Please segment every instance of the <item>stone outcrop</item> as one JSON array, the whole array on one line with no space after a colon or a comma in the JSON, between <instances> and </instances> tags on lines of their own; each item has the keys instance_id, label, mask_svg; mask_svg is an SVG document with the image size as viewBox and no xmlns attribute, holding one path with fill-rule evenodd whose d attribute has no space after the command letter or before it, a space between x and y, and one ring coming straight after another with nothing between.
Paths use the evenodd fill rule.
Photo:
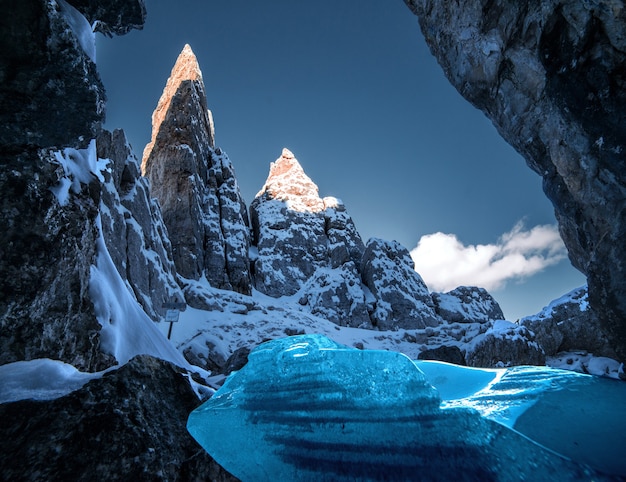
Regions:
<instances>
[{"instance_id":1,"label":"stone outcrop","mask_svg":"<svg viewBox=\"0 0 626 482\"><path fill-rule=\"evenodd\" d=\"M626 88L626 34L626 11L621 3L604 0L581 2L570 0L552 0L545 2L518 2L510 0L476 0L464 1L404 0L417 17L427 42L448 78L461 94L490 118L502 136L522 154L531 168L543 177L544 192L553 203L561 234L573 265L587 275L591 307L596 310L621 360L626 358L626 245L622 242L626 234Z\"/></svg>"},{"instance_id":2,"label":"stone outcrop","mask_svg":"<svg viewBox=\"0 0 626 482\"><path fill-rule=\"evenodd\" d=\"M100 203L100 183L95 174L95 145L89 141L97 134L104 115L104 91L94 64L95 46L89 23L67 2L29 0L10 6L11 14L2 16L0 33L0 229L0 363L44 357L62 360L86 371L100 370L115 363L114 359L100 350L99 326L89 295L90 269L96 258L97 221ZM90 2L104 7L107 2Z\"/></svg>"},{"instance_id":3,"label":"stone outcrop","mask_svg":"<svg viewBox=\"0 0 626 482\"><path fill-rule=\"evenodd\" d=\"M3 15L0 21L0 147L5 165L13 161L13 168L23 165L25 161L13 158L17 153L38 148L86 147L90 139L96 135L104 116L104 90L94 63L82 46L78 37L72 29L62 5L55 1L27 0L10 6L10 14ZM30 157L35 164L35 155L31 152ZM28 27L14 29L15 25Z\"/></svg>"},{"instance_id":4,"label":"stone outcrop","mask_svg":"<svg viewBox=\"0 0 626 482\"><path fill-rule=\"evenodd\" d=\"M432 293L432 297L437 315L449 322L468 323L473 323L477 322L482 323L504 319L504 315L499 305L495 300L484 288L462 286L446 293Z\"/></svg>"},{"instance_id":5,"label":"stone outcrop","mask_svg":"<svg viewBox=\"0 0 626 482\"><path fill-rule=\"evenodd\" d=\"M368 243L362 260L361 269L363 280L376 299L375 308L372 314L373 324L382 330L386 330L402 328L423 328L440 324L443 320L435 313L433 301L424 282L414 268L414 263L410 256L408 250L395 241L389 241L373 238Z\"/></svg>"},{"instance_id":6,"label":"stone outcrop","mask_svg":"<svg viewBox=\"0 0 626 482\"><path fill-rule=\"evenodd\" d=\"M542 348L535 340L534 334L527 328L504 320L498 320L483 334L478 336L474 339L470 348L465 355L467 365L475 367L504 367L520 365L545 365L546 359Z\"/></svg>"},{"instance_id":7,"label":"stone outcrop","mask_svg":"<svg viewBox=\"0 0 626 482\"><path fill-rule=\"evenodd\" d=\"M159 202L172 244L174 262L179 275L185 278L197 280L204 276L213 287L247 293L251 290L248 255L249 235L247 211L239 190L232 165L226 154L214 146L214 128L211 114L207 107L205 88L196 58L190 47L186 45L177 60L153 116L152 141L145 147L141 170L151 183L151 192Z\"/></svg>"},{"instance_id":8,"label":"stone outcrop","mask_svg":"<svg viewBox=\"0 0 626 482\"><path fill-rule=\"evenodd\" d=\"M144 0L108 0L95 2L92 0L67 0L72 5L84 15L90 24L94 25L94 30L109 36L114 34L121 35L128 33L131 29L142 29L146 18L146 9Z\"/></svg>"},{"instance_id":9,"label":"stone outcrop","mask_svg":"<svg viewBox=\"0 0 626 482\"><path fill-rule=\"evenodd\" d=\"M566 352L582 350L592 353L596 356L616 358L616 354L612 347L595 311L590 308L586 287L581 287L552 302L536 315L526 317L520 320L519 324L526 327L534 333L536 341L543 349L547 356L553 356L560 352Z\"/></svg>"},{"instance_id":10,"label":"stone outcrop","mask_svg":"<svg viewBox=\"0 0 626 482\"><path fill-rule=\"evenodd\" d=\"M177 283L175 269L172 257L172 249L158 203L151 197L147 179L140 175L140 166L126 139L124 132L118 129L113 132L102 130L97 139L97 154L100 161L108 164L106 169L102 171L104 178L101 202L101 220L102 232L110 255L121 277L125 280L146 313L156 321L164 314L163 303L174 300L183 301L184 297Z\"/></svg>"},{"instance_id":11,"label":"stone outcrop","mask_svg":"<svg viewBox=\"0 0 626 482\"><path fill-rule=\"evenodd\" d=\"M185 278L198 280L204 275L212 287L247 293L251 290L248 255L249 239L248 216L230 160L220 149L214 147L214 129L211 114L208 109L204 84L198 63L190 47L186 45L178 58L152 118L152 139L143 152L142 171L151 183L152 195L158 199L170 237L177 273Z\"/></svg>"},{"instance_id":12,"label":"stone outcrop","mask_svg":"<svg viewBox=\"0 0 626 482\"><path fill-rule=\"evenodd\" d=\"M0 405L0 416L3 421L0 428L0 446L3 456L0 460L0 471L6 480L45 480L49 481L130 480L144 481L153 480L200 480L233 481L237 480L225 471L194 441L185 428L188 415L200 402L190 386L186 374L172 364L144 355L135 358L122 367L88 383L84 387L61 398L49 401L24 400Z\"/></svg>"},{"instance_id":13,"label":"stone outcrop","mask_svg":"<svg viewBox=\"0 0 626 482\"><path fill-rule=\"evenodd\" d=\"M290 296L302 290L299 303L308 307L311 312L343 326L371 327L365 295L361 285L359 265L364 248L363 243L342 202L333 197L319 198L317 185L308 177L291 151L283 149L281 156L272 164L265 184L250 206L253 238L257 253L254 264L255 285L258 290L273 297Z\"/></svg>"}]
</instances>

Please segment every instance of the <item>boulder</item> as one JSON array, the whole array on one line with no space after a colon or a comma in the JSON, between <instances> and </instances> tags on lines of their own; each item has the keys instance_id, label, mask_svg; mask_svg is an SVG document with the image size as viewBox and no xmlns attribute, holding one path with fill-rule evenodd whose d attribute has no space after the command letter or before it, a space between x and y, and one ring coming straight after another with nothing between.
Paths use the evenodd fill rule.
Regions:
<instances>
[{"instance_id":1,"label":"boulder","mask_svg":"<svg viewBox=\"0 0 626 482\"><path fill-rule=\"evenodd\" d=\"M58 399L47 401L24 400L0 405L0 416L3 422L0 428L0 446L3 456L0 460L0 471L7 480L45 480L49 481L128 480L148 481L203 480L230 481L237 480L222 468L192 439L185 427L188 414L200 403L189 383L188 375L179 368L165 361L143 355L135 358L122 367L88 383L80 389Z\"/></svg>"},{"instance_id":2,"label":"boulder","mask_svg":"<svg viewBox=\"0 0 626 482\"><path fill-rule=\"evenodd\" d=\"M387 330L421 328L436 326L443 321L435 312L435 306L428 290L420 275L415 271L413 262L407 249L402 246L397 242L373 238L368 241L361 265L361 274L364 283L369 289L376 299L376 306L371 316L373 324L380 330Z\"/></svg>"},{"instance_id":3,"label":"boulder","mask_svg":"<svg viewBox=\"0 0 626 482\"><path fill-rule=\"evenodd\" d=\"M504 319L504 315L499 305L495 300L484 288L462 286L446 293L431 293L435 307L435 312L442 318L449 322L456 323L484 323Z\"/></svg>"}]
</instances>

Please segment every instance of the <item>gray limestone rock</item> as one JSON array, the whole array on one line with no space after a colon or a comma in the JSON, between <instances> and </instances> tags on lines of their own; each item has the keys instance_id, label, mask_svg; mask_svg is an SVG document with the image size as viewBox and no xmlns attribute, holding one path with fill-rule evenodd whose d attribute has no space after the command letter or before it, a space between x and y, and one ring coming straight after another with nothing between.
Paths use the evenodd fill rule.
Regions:
<instances>
[{"instance_id":1,"label":"gray limestone rock","mask_svg":"<svg viewBox=\"0 0 626 482\"><path fill-rule=\"evenodd\" d=\"M6 155L13 156L27 149L75 147L84 148L97 133L104 116L104 90L94 63L84 50L69 24L61 6L56 1L26 0L5 5L6 13L0 17L0 150L4 155L2 161L3 165L11 161ZM35 162L36 155L31 152L31 162Z\"/></svg>"},{"instance_id":2,"label":"gray limestone rock","mask_svg":"<svg viewBox=\"0 0 626 482\"><path fill-rule=\"evenodd\" d=\"M531 168L543 177L544 191L553 204L561 233L573 265L588 277L590 303L600 318L619 357L626 360L626 245L622 242L626 234L626 93L626 12L621 3L610 0L577 1L573 0L552 0L541 2L496 1L404 0L418 18L424 37L448 78L461 94L490 118L502 136L522 154Z\"/></svg>"},{"instance_id":3,"label":"gray limestone rock","mask_svg":"<svg viewBox=\"0 0 626 482\"><path fill-rule=\"evenodd\" d=\"M68 2L81 12L87 19L91 25L95 25L95 30L109 36L114 35L123 35L129 32L133 29L142 29L146 18L146 9L144 0L101 0L97 1L89 0L68 0Z\"/></svg>"},{"instance_id":4,"label":"gray limestone rock","mask_svg":"<svg viewBox=\"0 0 626 482\"><path fill-rule=\"evenodd\" d=\"M271 166L270 172L265 184L250 207L254 245L256 249L254 264L255 285L258 290L273 297L290 296L299 293L300 303L314 314L328 319L341 326L371 327L365 293L362 286L359 268L364 247L360 237L342 202L333 197L319 198L318 188L306 174L292 153L284 148L281 155Z\"/></svg>"},{"instance_id":5,"label":"gray limestone rock","mask_svg":"<svg viewBox=\"0 0 626 482\"><path fill-rule=\"evenodd\" d=\"M402 328L424 328L428 326L436 326L443 321L435 312L435 306L426 286L422 279L414 269L414 264L407 249L396 242L373 238L368 241L361 265L361 273L364 284L368 287L376 299L376 307L371 316L373 324L381 330L386 330Z\"/></svg>"},{"instance_id":6,"label":"gray limestone rock","mask_svg":"<svg viewBox=\"0 0 626 482\"><path fill-rule=\"evenodd\" d=\"M464 354L458 346L451 345L453 346L441 346L436 348L428 349L421 351L418 356L418 360L433 360L446 362L462 366L466 365Z\"/></svg>"},{"instance_id":7,"label":"gray limestone rock","mask_svg":"<svg viewBox=\"0 0 626 482\"><path fill-rule=\"evenodd\" d=\"M214 130L211 114L208 110L204 85L197 60L187 44L177 60L153 116L152 141L145 147L142 165L143 174L150 180L152 193L158 200L172 244L174 260L178 274L186 278L197 280L204 276L213 287L249 294L251 289L248 254L249 234L247 210L239 191L232 164L226 155L218 148L214 148Z\"/></svg>"},{"instance_id":8,"label":"gray limestone rock","mask_svg":"<svg viewBox=\"0 0 626 482\"><path fill-rule=\"evenodd\" d=\"M0 405L0 416L3 421L0 427L0 473L8 480L86 481L95 480L161 480L165 481L198 480L233 481L237 480L223 469L194 441L185 428L188 413L200 404L183 371L170 363L143 355L135 358L122 367L88 383L82 388L56 400L44 401L25 400Z\"/></svg>"},{"instance_id":9,"label":"gray limestone rock","mask_svg":"<svg viewBox=\"0 0 626 482\"><path fill-rule=\"evenodd\" d=\"M435 311L440 317L449 322L456 323L472 323L476 322L481 323L504 319L504 315L499 305L495 300L484 288L462 286L446 293L432 293L433 301L435 305Z\"/></svg>"},{"instance_id":10,"label":"gray limestone rock","mask_svg":"<svg viewBox=\"0 0 626 482\"><path fill-rule=\"evenodd\" d=\"M484 333L476 337L473 341L465 356L468 366L479 367L504 367L520 365L545 365L545 354L542 348L535 340L534 334L527 328L508 321L498 320Z\"/></svg>"},{"instance_id":11,"label":"gray limestone rock","mask_svg":"<svg viewBox=\"0 0 626 482\"><path fill-rule=\"evenodd\" d=\"M133 291L136 298L150 317L157 321L165 312L161 305L167 301L184 299L183 294L176 281L176 273L172 257L172 249L159 207L155 200L151 198L148 181L140 175L139 164L122 130L116 130L112 133L104 130L97 137L97 157L108 164L107 169L103 171L104 179L102 194L101 224L106 245L119 273Z\"/></svg>"},{"instance_id":12,"label":"gray limestone rock","mask_svg":"<svg viewBox=\"0 0 626 482\"><path fill-rule=\"evenodd\" d=\"M609 342L607 335L595 312L590 306L586 287L581 287L552 302L536 315L523 318L519 323L533 332L536 340L543 348L547 356L552 356L560 352L584 350L599 356L614 358L618 357Z\"/></svg>"}]
</instances>

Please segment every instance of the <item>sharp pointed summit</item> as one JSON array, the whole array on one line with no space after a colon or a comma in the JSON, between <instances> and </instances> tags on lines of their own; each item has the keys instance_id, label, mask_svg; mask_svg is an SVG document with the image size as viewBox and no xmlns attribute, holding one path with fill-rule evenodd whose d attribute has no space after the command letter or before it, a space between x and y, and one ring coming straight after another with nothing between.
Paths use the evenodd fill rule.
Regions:
<instances>
[{"instance_id":1,"label":"sharp pointed summit","mask_svg":"<svg viewBox=\"0 0 626 482\"><path fill-rule=\"evenodd\" d=\"M281 155L275 162L271 163L269 175L263 187L257 196L287 202L290 210L300 211L317 212L325 209L324 200L319 197L319 191L318 187L306 174L292 152L288 148L283 148Z\"/></svg>"},{"instance_id":2,"label":"sharp pointed summit","mask_svg":"<svg viewBox=\"0 0 626 482\"><path fill-rule=\"evenodd\" d=\"M174 262L179 276L196 281L204 275L213 287L249 293L250 288L248 252L249 236L247 211L239 190L231 162L221 150L214 148L214 133L212 117L207 105L205 90L199 65L190 47L186 45L177 60L153 115L152 142L146 146L142 166L143 174L151 180L152 196L158 199L171 240Z\"/></svg>"},{"instance_id":3,"label":"sharp pointed summit","mask_svg":"<svg viewBox=\"0 0 626 482\"><path fill-rule=\"evenodd\" d=\"M146 175L146 166L162 124L165 119L175 97L181 94L181 89L186 83L195 93L190 100L200 104L200 110L203 114L198 120L205 125L210 146L214 146L214 126L211 112L207 107L206 95L201 71L196 57L189 44L186 44L179 55L171 72L157 106L152 115L152 134L150 143L145 147L142 160L142 173Z\"/></svg>"}]
</instances>

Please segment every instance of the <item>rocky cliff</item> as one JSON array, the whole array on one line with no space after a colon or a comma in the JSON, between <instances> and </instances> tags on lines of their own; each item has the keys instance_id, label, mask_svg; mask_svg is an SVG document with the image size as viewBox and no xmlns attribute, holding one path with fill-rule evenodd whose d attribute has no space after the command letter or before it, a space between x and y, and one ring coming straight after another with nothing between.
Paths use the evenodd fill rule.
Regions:
<instances>
[{"instance_id":1,"label":"rocky cliff","mask_svg":"<svg viewBox=\"0 0 626 482\"><path fill-rule=\"evenodd\" d=\"M187 44L177 60L153 115L152 141L145 148L142 163L142 172L151 182L152 195L158 200L173 246L173 255L178 275L195 280L205 277L213 287L249 294L251 287L248 256L249 236L247 209L241 197L231 162L220 149L214 147L214 129L212 116L208 108L202 75L195 56Z\"/></svg>"},{"instance_id":2,"label":"rocky cliff","mask_svg":"<svg viewBox=\"0 0 626 482\"><path fill-rule=\"evenodd\" d=\"M588 276L590 304L598 315L620 357L626 359L626 250L623 240L626 233L626 34L626 11L621 3L608 0L581 2L570 0L552 0L545 2L519 2L508 0L435 1L431 0L404 0L417 17L427 42L448 78L461 94L490 118L502 136L522 154L531 168L543 177L544 192L553 203L561 234L573 265Z\"/></svg>"}]
</instances>

